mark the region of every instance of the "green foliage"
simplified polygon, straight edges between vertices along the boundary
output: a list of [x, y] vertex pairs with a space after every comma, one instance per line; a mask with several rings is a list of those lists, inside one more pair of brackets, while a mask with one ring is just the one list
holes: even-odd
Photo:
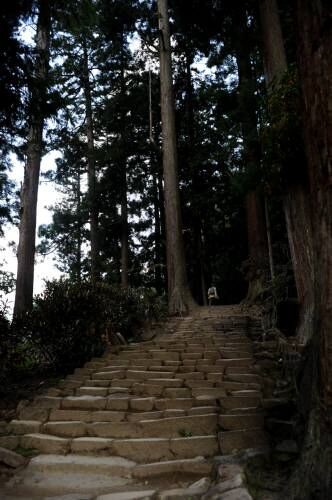
[[0, 376], [4, 379], [10, 374], [17, 376], [46, 369], [58, 373], [66, 373], [95, 356], [101, 355], [107, 346], [107, 333], [119, 331], [126, 338], [132, 338], [147, 320], [161, 318], [165, 311], [164, 305], [153, 290], [145, 289], [123, 289], [103, 283], [93, 286], [88, 282], [80, 284], [65, 280], [47, 282], [45, 291], [35, 298], [33, 310], [18, 318], [10, 325], [4, 315], [0, 315], [0, 355], [1, 371]]

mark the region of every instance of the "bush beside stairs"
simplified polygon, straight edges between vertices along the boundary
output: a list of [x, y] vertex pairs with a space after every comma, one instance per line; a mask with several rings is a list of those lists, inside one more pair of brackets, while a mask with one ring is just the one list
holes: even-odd
[[218, 466], [220, 456], [230, 455], [241, 450], [267, 445], [261, 406], [261, 380], [255, 369], [252, 341], [247, 336], [249, 317], [241, 312], [240, 305], [208, 308], [198, 308], [191, 317], [170, 319], [165, 326], [165, 331], [152, 340], [111, 349], [103, 357], [94, 359], [28, 405], [19, 407], [18, 419], [9, 422], [7, 429], [8, 436], [0, 438], [0, 446], [6, 447], [6, 443], [38, 453], [3, 486], [0, 495], [4, 500], [25, 499], [105, 500], [218, 498], [227, 500], [250, 499], [242, 471], [235, 465]]

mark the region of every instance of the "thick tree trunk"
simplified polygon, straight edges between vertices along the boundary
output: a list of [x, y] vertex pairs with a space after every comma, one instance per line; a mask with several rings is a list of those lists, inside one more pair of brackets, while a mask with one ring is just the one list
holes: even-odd
[[[308, 199], [308, 189], [304, 180], [300, 178], [297, 183], [289, 184], [286, 188], [283, 205], [284, 209], [291, 256], [300, 308], [300, 318], [297, 332], [301, 341], [307, 341], [313, 333], [312, 315], [313, 293], [312, 229], [311, 224], [310, 205]], [[278, 9], [277, 0], [260, 0], [260, 12], [263, 41], [266, 81], [268, 89], [272, 88], [284, 74], [287, 68], [287, 63]]]
[[178, 179], [177, 152], [176, 143], [174, 101], [172, 84], [170, 39], [167, 0], [158, 0], [158, 7], [160, 42], [160, 71], [162, 128], [163, 140], [163, 162], [165, 194], [166, 229], [168, 288], [169, 314], [181, 314], [186, 313], [193, 307], [194, 303], [188, 284], [187, 278], [182, 229], [180, 198]]
[[[242, 129], [243, 145], [243, 156], [245, 168], [250, 175], [254, 176], [259, 168], [261, 160], [260, 142], [258, 136], [257, 125], [256, 96], [255, 98], [256, 83], [254, 79], [251, 62], [250, 45], [246, 10], [244, 6], [234, 10], [233, 21], [237, 31], [236, 44], [236, 53], [239, 81], [238, 93], [239, 97], [239, 105]], [[264, 215], [264, 208], [258, 192], [252, 189], [247, 193], [246, 200], [248, 242], [248, 275], [249, 285], [246, 301], [255, 302], [266, 285], [267, 277], [267, 265], [269, 258], [273, 263], [273, 256], [268, 254], [269, 250]]]
[[302, 86], [304, 114], [305, 144], [308, 163], [308, 173], [312, 214], [313, 219], [314, 253], [314, 275], [315, 279], [314, 298], [315, 335], [320, 338], [320, 385], [325, 405], [332, 411], [332, 111], [332, 32], [331, 25], [332, 7], [330, 3], [322, 0], [298, 0], [298, 4], [299, 61], [300, 81]]
[[331, 27], [332, 7], [330, 2], [323, 0], [297, 0], [298, 36], [298, 62], [300, 81], [302, 87], [305, 141], [309, 187], [309, 195], [305, 202], [311, 209], [313, 240], [314, 299], [313, 304], [313, 334], [307, 352], [304, 374], [301, 381], [301, 395], [307, 421], [307, 429], [300, 463], [295, 474], [287, 488], [291, 493], [291, 499], [310, 500], [314, 498], [325, 500], [332, 498], [332, 470], [331, 466], [332, 446], [331, 432], [332, 414], [332, 111], [332, 31]]
[[90, 219], [90, 232], [91, 254], [91, 279], [93, 283], [97, 281], [99, 276], [99, 255], [98, 232], [98, 210], [96, 200], [96, 177], [95, 158], [94, 135], [91, 90], [89, 74], [89, 65], [87, 48], [85, 40], [83, 38], [83, 72], [82, 76], [84, 95], [85, 99], [86, 119], [87, 148], [88, 168], [88, 192]]
[[39, 1], [39, 13], [37, 31], [35, 68], [31, 92], [32, 96], [30, 105], [31, 111], [29, 131], [26, 150], [27, 154], [21, 198], [21, 214], [19, 231], [18, 260], [16, 290], [14, 310], [14, 316], [18, 316], [32, 307], [34, 272], [35, 244], [36, 232], [36, 214], [40, 166], [42, 154], [42, 138], [44, 123], [44, 108], [46, 99], [49, 56], [49, 46], [51, 17], [49, 0]]

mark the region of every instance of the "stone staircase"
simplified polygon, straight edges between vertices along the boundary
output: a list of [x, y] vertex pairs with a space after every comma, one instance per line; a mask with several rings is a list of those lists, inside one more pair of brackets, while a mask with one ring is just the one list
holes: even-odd
[[29, 405], [21, 408], [17, 419], [9, 423], [8, 430], [18, 441], [20, 448], [35, 450], [39, 453], [5, 485], [0, 497], [6, 499], [45, 499], [58, 498], [78, 500], [91, 499], [106, 500], [202, 498], [208, 489], [216, 466], [216, 456], [231, 454], [242, 449], [266, 445], [261, 406], [261, 381], [255, 370], [251, 339], [247, 335], [249, 318], [241, 313], [241, 309], [234, 307], [199, 308], [192, 317], [169, 320], [165, 333], [149, 341], [111, 349], [101, 358], [91, 360], [43, 396], [39, 396]]

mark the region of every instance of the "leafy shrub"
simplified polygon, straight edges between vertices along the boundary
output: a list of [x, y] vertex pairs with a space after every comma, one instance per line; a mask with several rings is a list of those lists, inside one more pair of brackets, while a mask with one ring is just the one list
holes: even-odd
[[124, 289], [102, 283], [92, 286], [89, 282], [79, 284], [66, 280], [46, 282], [45, 291], [40, 295], [35, 297], [33, 309], [14, 321], [11, 328], [18, 340], [16, 344], [16, 354], [19, 354], [18, 368], [27, 370], [34, 367], [52, 367], [55, 371], [67, 372], [75, 367], [80, 366], [91, 357], [101, 355], [106, 346], [106, 331], [118, 331], [127, 339], [134, 336], [138, 329], [150, 318], [159, 318], [164, 311], [164, 307], [153, 291], [145, 289]]

